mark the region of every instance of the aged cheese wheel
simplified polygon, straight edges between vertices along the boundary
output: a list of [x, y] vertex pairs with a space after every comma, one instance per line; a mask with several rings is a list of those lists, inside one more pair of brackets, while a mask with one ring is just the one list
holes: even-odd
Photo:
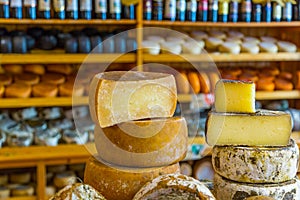
[[0, 74], [0, 85], [5, 85], [3, 86], [11, 84], [13, 79], [12, 76], [11, 76], [7, 74]]
[[96, 125], [94, 135], [96, 148], [101, 159], [105, 161], [119, 166], [138, 167], [152, 167], [163, 166], [178, 162], [186, 157], [187, 145], [187, 126], [184, 118], [174, 117], [172, 118], [162, 119], [142, 120], [130, 122], [126, 122], [113, 126], [102, 129]]
[[81, 85], [76, 85], [74, 88], [74, 83], [72, 82], [67, 82], [65, 83], [60, 85], [59, 88], [59, 95], [62, 96], [70, 96], [68, 97], [75, 96], [82, 96], [84, 92], [84, 87]]
[[244, 37], [243, 40], [245, 43], [250, 43], [259, 44], [260, 42], [260, 40], [258, 38], [254, 37], [247, 36], [249, 37]]
[[260, 43], [259, 44], [260, 50], [261, 52], [276, 53], [278, 52], [278, 48], [277, 45], [273, 44], [275, 43], [267, 42], [262, 42]]
[[250, 197], [248, 197], [244, 200], [276, 200], [274, 198], [265, 196], [254, 196]]
[[192, 176], [192, 172], [193, 172], [192, 166], [188, 163], [180, 163], [180, 173], [187, 176]]
[[198, 77], [198, 72], [189, 72], [188, 75], [188, 79], [191, 86], [195, 94], [198, 94], [200, 92], [201, 86], [200, 81]]
[[215, 173], [214, 180], [214, 192], [216, 199], [221, 200], [243, 200], [248, 197], [261, 195], [271, 197], [277, 200], [281, 199], [296, 200], [300, 200], [300, 192], [298, 188], [299, 180], [295, 178], [289, 181], [281, 183], [275, 184], [258, 184], [240, 183], [236, 182], [223, 178], [219, 175]]
[[214, 91], [215, 90], [215, 86], [218, 81], [219, 81], [220, 77], [220, 75], [216, 72], [209, 72], [208, 74], [210, 82], [210, 87], [211, 85], [210, 91]]
[[211, 92], [212, 91], [211, 88], [209, 76], [205, 73], [204, 72], [200, 72], [198, 75], [198, 76], [200, 83], [201, 89], [201, 93], [202, 93], [206, 94]]
[[45, 191], [46, 198], [47, 197], [55, 195], [56, 191], [56, 188], [53, 186], [46, 186]]
[[93, 157], [91, 157], [87, 162], [84, 177], [84, 182], [90, 185], [100, 192], [104, 197], [110, 200], [132, 200], [133, 197], [142, 186], [153, 179], [161, 175], [173, 173], [179, 173], [180, 169], [179, 164], [174, 164], [169, 166], [153, 168], [135, 168], [113, 167], [108, 164], [104, 164], [100, 162]]
[[24, 71], [27, 72], [39, 75], [41, 75], [45, 74], [45, 69], [43, 65], [37, 64], [30, 64], [22, 66], [24, 67]]
[[29, 73], [22, 73], [24, 74], [19, 74], [14, 76], [14, 79], [15, 83], [25, 84], [32, 85], [39, 83], [40, 79], [38, 75]]
[[61, 73], [59, 74], [69, 75], [73, 73], [73, 71], [74, 71], [72, 66], [71, 65], [59, 64], [53, 64], [51, 65], [47, 65], [47, 71], [55, 73]]
[[280, 78], [276, 78], [274, 82], [275, 84], [275, 89], [278, 90], [292, 90], [293, 88], [293, 83], [291, 81]]
[[11, 183], [24, 184], [29, 183], [31, 178], [31, 174], [29, 173], [17, 173], [15, 174], [10, 174], [9, 179]]
[[19, 74], [23, 73], [23, 66], [18, 64], [11, 64], [9, 65], [4, 65], [2, 66], [6, 73], [15, 74]]
[[38, 47], [43, 50], [52, 50], [56, 48], [58, 41], [56, 37], [56, 36], [51, 33], [46, 33], [48, 34], [45, 34], [40, 37], [39, 36], [38, 43]]
[[267, 36], [261, 36], [260, 38], [262, 42], [276, 43], [277, 41], [277, 39], [273, 37]]
[[56, 174], [56, 175], [53, 180], [54, 185], [58, 188], [62, 188], [68, 185], [72, 185], [72, 184], [76, 183], [77, 180], [75, 174], [72, 172], [63, 172]]
[[217, 30], [213, 30], [209, 32], [209, 35], [216, 38], [222, 39], [222, 40], [226, 38], [227, 37], [225, 33], [222, 31]]
[[190, 90], [190, 85], [188, 79], [188, 78], [185, 72], [184, 73], [183, 71], [175, 75], [177, 90], [179, 94], [188, 94]]
[[300, 72], [299, 69], [296, 73], [296, 84], [295, 88], [298, 89], [300, 89]]
[[289, 145], [284, 147], [260, 147], [262, 148], [254, 147], [230, 146], [214, 146], [212, 154], [212, 161], [214, 169], [218, 174], [228, 179], [239, 182], [248, 183], [278, 183], [287, 181], [292, 179], [296, 176], [297, 172], [298, 163], [299, 155], [299, 150], [297, 145], [294, 140], [291, 139]]
[[277, 76], [280, 78], [288, 80], [292, 80], [293, 78], [293, 74], [289, 72], [283, 71], [284, 72], [279, 72], [281, 73]]
[[255, 43], [247, 42], [245, 42], [241, 44], [241, 52], [244, 52], [254, 54], [258, 54], [260, 49], [258, 45]]
[[5, 97], [12, 98], [26, 98], [30, 97], [31, 93], [31, 86], [25, 84], [15, 83], [14, 84], [7, 86], [5, 90]]
[[217, 50], [219, 46], [223, 43], [223, 40], [218, 38], [212, 37], [210, 37], [206, 39], [205, 42], [205, 48], [206, 46], [207, 50], [212, 50], [210, 51]]
[[209, 35], [205, 32], [201, 31], [192, 31], [191, 33], [191, 37], [197, 40], [202, 40], [207, 38], [208, 36]]
[[8, 182], [8, 175], [4, 174], [1, 174], [0, 177], [0, 185], [6, 185]]
[[161, 48], [161, 52], [164, 53], [169, 53], [177, 55], [181, 53], [182, 51], [182, 47], [180, 43], [174, 42], [164, 42], [160, 44]]
[[229, 37], [233, 37], [238, 38], [240, 39], [244, 37], [244, 34], [238, 31], [228, 31], [227, 34]]
[[134, 200], [160, 199], [192, 199], [211, 200], [215, 200], [214, 196], [206, 186], [194, 178], [179, 174], [168, 174], [157, 177], [150, 182], [144, 185], [136, 194], [133, 199]]
[[192, 41], [194, 42], [187, 42], [182, 44], [182, 50], [183, 54], [191, 54], [196, 55], [200, 54], [204, 45], [204, 42], [202, 41], [203, 42], [202, 47], [199, 41], [198, 42]]
[[225, 42], [235, 43], [239, 45], [242, 44], [242, 40], [239, 38], [233, 37], [229, 37], [225, 39]]
[[146, 40], [142, 42], [142, 44], [143, 52], [146, 53], [153, 55], [158, 55], [160, 52], [160, 46], [159, 44], [152, 41], [148, 41]]
[[267, 81], [263, 79], [259, 79], [256, 83], [256, 90], [269, 91], [274, 91], [275, 87], [275, 86], [274, 82], [270, 81]]
[[0, 199], [8, 199], [10, 195], [10, 190], [6, 187], [0, 186]]
[[242, 74], [238, 77], [239, 80], [244, 81], [251, 81], [255, 83], [259, 80], [258, 76], [254, 75], [255, 74], [244, 73]]
[[58, 90], [57, 85], [49, 83], [41, 83], [34, 85], [32, 88], [32, 92], [34, 97], [56, 97], [58, 93]]
[[22, 185], [18, 186], [11, 190], [11, 194], [13, 197], [22, 196], [32, 196], [34, 193], [34, 187], [30, 185]]
[[225, 42], [221, 44], [218, 48], [220, 52], [224, 53], [239, 54], [241, 49], [240, 45], [234, 42]]
[[102, 127], [106, 127], [114, 125], [118, 123], [134, 120], [157, 117], [169, 117], [173, 116], [176, 107], [177, 97], [175, 78], [172, 75], [161, 73], [141, 72], [131, 71], [114, 71], [110, 72], [106, 72], [95, 75], [90, 85], [89, 100], [90, 110], [93, 121]]
[[55, 165], [51, 166], [47, 166], [47, 172], [54, 173], [60, 173], [66, 171], [67, 167], [66, 165]]
[[62, 74], [52, 73], [46, 73], [48, 74], [43, 74], [45, 75], [41, 76], [41, 81], [45, 83], [56, 84], [56, 85], [61, 84], [65, 82], [65, 78]]
[[278, 41], [277, 44], [279, 51], [284, 52], [296, 52], [297, 50], [297, 46], [294, 44], [290, 42], [284, 41]]

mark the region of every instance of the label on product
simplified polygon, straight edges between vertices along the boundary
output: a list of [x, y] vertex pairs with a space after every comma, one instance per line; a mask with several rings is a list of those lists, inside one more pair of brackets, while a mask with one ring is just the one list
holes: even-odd
[[170, 19], [172, 19], [176, 17], [176, 0], [166, 0], [165, 9], [165, 18]]
[[222, 15], [228, 15], [229, 9], [229, 3], [227, 2], [220, 2], [219, 9], [219, 14]]
[[242, 4], [242, 12], [245, 13], [251, 13], [252, 8], [251, 7], [251, 1], [243, 1]]
[[92, 0], [81, 0], [80, 3], [80, 11], [91, 11], [92, 9]]
[[208, 9], [208, 1], [207, 0], [203, 0], [199, 2], [199, 11], [207, 11]]
[[10, 7], [14, 8], [18, 7], [22, 7], [22, 0], [11, 0]]
[[238, 13], [238, 2], [234, 1], [230, 3], [230, 5], [229, 10], [230, 14], [237, 15]]
[[5, 5], [9, 5], [9, 0], [0, 0], [0, 4]]
[[50, 11], [50, 0], [39, 0], [39, 11]]
[[185, 12], [186, 8], [186, 1], [184, 0], [178, 0], [177, 3], [177, 10], [180, 12]]
[[55, 13], [56, 12], [60, 12], [65, 10], [65, 1], [63, 0], [53, 0], [53, 5]]
[[36, 7], [37, 4], [36, 0], [24, 0], [24, 6], [27, 7]]
[[121, 1], [119, 0], [110, 0], [110, 13], [114, 13], [118, 14], [121, 13]]
[[69, 11], [78, 11], [78, 0], [67, 0], [67, 6], [66, 10]]
[[107, 1], [105, 0], [95, 0], [95, 13], [107, 13]]
[[144, 3], [144, 12], [147, 13], [151, 13], [152, 11], [152, 4], [151, 0], [146, 0]]
[[216, 1], [211, 1], [209, 4], [209, 10], [214, 11], [218, 11], [218, 2]]
[[191, 12], [196, 12], [197, 10], [197, 1], [193, 0], [192, 0], [188, 2], [187, 5], [187, 10]]
[[276, 19], [280, 19], [282, 15], [282, 8], [281, 7], [278, 3], [274, 3], [273, 8], [273, 18]]

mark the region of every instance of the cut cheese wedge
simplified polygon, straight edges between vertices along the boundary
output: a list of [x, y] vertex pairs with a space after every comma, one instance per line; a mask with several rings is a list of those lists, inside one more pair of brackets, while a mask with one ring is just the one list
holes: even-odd
[[106, 72], [98, 74], [94, 77], [90, 86], [89, 101], [90, 110], [93, 121], [103, 127], [101, 128], [111, 126], [123, 122], [148, 118], [167, 117], [173, 116], [176, 106], [177, 100], [177, 96], [175, 79], [172, 75], [161, 73], [142, 72], [130, 71], [115, 71], [113, 72]]
[[260, 49], [257, 44], [249, 42], [245, 42], [241, 44], [241, 51], [244, 52], [250, 53], [253, 54], [258, 54]]
[[220, 52], [224, 53], [239, 54], [241, 49], [241, 48], [239, 44], [235, 42], [225, 42], [221, 44], [218, 48]]
[[238, 113], [225, 113], [211, 112], [209, 113], [206, 125], [206, 140], [208, 144], [212, 146], [217, 145], [221, 146], [224, 145], [235, 145], [258, 146], [284, 146], [288, 145], [291, 133], [292, 127], [291, 117], [288, 113], [277, 111], [262, 110], [258, 110], [257, 112], [252, 114]]
[[87, 162], [85, 171], [84, 180], [85, 183], [90, 185], [98, 191], [106, 198], [110, 200], [132, 200], [133, 196], [137, 193], [142, 186], [153, 179], [161, 175], [172, 173], [180, 173], [180, 168], [178, 163], [169, 166], [153, 168], [129, 168], [114, 166], [109, 165], [108, 163], [104, 163], [100, 162], [93, 157], [91, 157]]
[[145, 120], [122, 123], [115, 126], [102, 129], [98, 126], [95, 127], [94, 138], [95, 136], [95, 143], [97, 151], [102, 160], [116, 165], [132, 167], [151, 167], [164, 166], [178, 162], [185, 157], [187, 150], [187, 140], [188, 136], [186, 123], [184, 118], [174, 117], [175, 118], [161, 119]]
[[249, 113], [254, 113], [255, 111], [255, 85], [253, 82], [249, 81], [238, 81], [222, 79], [217, 82], [215, 90], [215, 104], [214, 104], [216, 113], [217, 112], [228, 112]]
[[278, 52], [278, 48], [277, 45], [271, 42], [262, 42], [260, 43], [259, 44], [259, 45], [261, 52], [276, 53]]
[[279, 51], [284, 52], [296, 52], [297, 50], [297, 46], [294, 44], [290, 42], [283, 41], [279, 41], [278, 40], [277, 45], [279, 49]]

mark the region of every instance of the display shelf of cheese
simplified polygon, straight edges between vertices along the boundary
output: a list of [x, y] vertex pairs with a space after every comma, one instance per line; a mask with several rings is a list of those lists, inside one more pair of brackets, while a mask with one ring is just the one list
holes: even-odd
[[22, 197], [23, 196], [19, 197], [11, 197], [4, 200], [35, 200], [38, 198], [35, 196], [26, 196]]
[[72, 54], [52, 53], [48, 54], [45, 53], [41, 54], [0, 54], [0, 64], [56, 64], [70, 64], [77, 63], [82, 64], [83, 62], [88, 63], [112, 63], [110, 62], [119, 63], [131, 63], [136, 62], [136, 54], [133, 53], [125, 54]]
[[250, 62], [273, 61], [300, 61], [300, 52], [292, 53], [291, 53], [280, 52], [275, 54], [273, 53], [266, 53], [252, 54], [248, 53], [232, 54], [214, 54], [212, 53], [196, 55], [186, 54], [175, 55], [167, 54], [154, 55], [146, 54], [143, 55], [143, 61], [146, 62], [188, 62], [186, 61], [193, 62], [213, 62], [211, 61], [218, 62]]

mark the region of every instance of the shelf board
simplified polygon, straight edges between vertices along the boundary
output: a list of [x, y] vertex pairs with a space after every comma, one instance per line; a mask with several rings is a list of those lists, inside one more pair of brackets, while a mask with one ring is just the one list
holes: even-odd
[[261, 53], [257, 54], [243, 53], [237, 55], [231, 54], [211, 54], [213, 53], [196, 55], [186, 54], [177, 55], [163, 54], [155, 55], [145, 54], [143, 57], [144, 62], [159, 62], [157, 63], [166, 62], [188, 62], [186, 61], [193, 62], [213, 62], [211, 61], [218, 62], [250, 62], [273, 61], [299, 61], [300, 59], [300, 52], [295, 52], [297, 53], [275, 53], [277, 54], [269, 53]]
[[267, 23], [269, 22], [263, 22], [257, 23], [253, 22], [249, 23], [245, 22], [236, 22], [238, 23], [230, 22], [225, 23], [219, 22], [215, 22], [217, 23], [211, 22], [192, 22], [186, 21], [182, 22], [178, 21], [170, 21], [162, 20], [164, 21], [149, 20], [151, 21], [144, 20], [143, 23], [144, 26], [153, 26], [164, 27], [168, 26], [187, 27], [226, 27], [231, 28], [235, 27], [246, 28], [260, 28], [258, 27], [264, 28], [268, 28], [277, 27], [275, 28], [284, 27], [298, 27], [300, 26], [300, 22], [297, 21], [293, 22], [273, 22]]
[[300, 99], [300, 91], [298, 90], [294, 90], [290, 91], [274, 91], [270, 92], [262, 91], [257, 91], [256, 94], [256, 100], [272, 100], [289, 99]]
[[5, 200], [37, 200], [37, 197], [35, 196], [21, 196], [19, 197], [11, 197]]
[[3, 25], [49, 25], [53, 26], [58, 25], [125, 25], [136, 25], [138, 21], [134, 20], [128, 20], [124, 19], [120, 20], [114, 20], [110, 19], [106, 20], [94, 19], [88, 20], [80, 19], [76, 20], [68, 19], [63, 20], [57, 19], [38, 19], [34, 20], [26, 19], [0, 19], [0, 24]]
[[83, 62], [90, 63], [109, 63], [113, 62], [116, 63], [132, 63], [136, 61], [136, 55], [131, 53], [126, 55], [120, 54], [57, 54], [53, 53], [55, 54], [0, 54], [0, 64], [54, 64], [58, 63], [62, 64], [83, 63]]

